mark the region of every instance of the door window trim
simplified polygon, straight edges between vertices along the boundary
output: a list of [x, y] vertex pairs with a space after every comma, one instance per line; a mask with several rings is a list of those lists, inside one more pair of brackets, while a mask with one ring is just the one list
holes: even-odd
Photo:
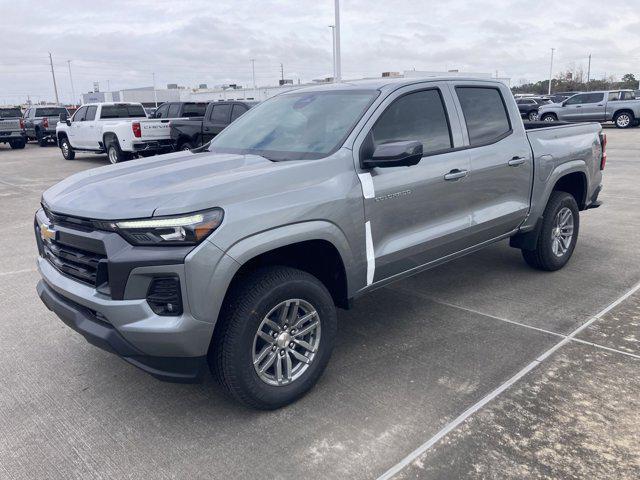
[[[465, 128], [467, 132], [467, 137], [468, 145], [459, 148], [458, 150], [463, 150], [467, 149], [478, 148], [495, 144], [508, 137], [514, 133], [510, 115], [503, 95], [499, 87], [486, 85], [457, 85], [453, 84], [455, 95], [455, 99], [458, 103], [460, 107], [460, 112], [462, 113], [461, 124], [461, 128]], [[500, 97], [507, 119], [509, 130], [498, 136], [490, 140], [477, 144], [472, 144], [469, 133], [468, 126], [463, 107], [457, 94], [459, 88], [491, 89], [497, 91]]]

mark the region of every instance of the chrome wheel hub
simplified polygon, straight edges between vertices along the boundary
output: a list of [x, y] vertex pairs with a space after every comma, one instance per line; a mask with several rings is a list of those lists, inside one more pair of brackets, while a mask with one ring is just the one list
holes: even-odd
[[625, 127], [629, 125], [630, 123], [630, 117], [626, 114], [622, 114], [617, 117], [617, 122], [618, 126], [623, 127]]
[[110, 148], [108, 154], [108, 155], [110, 162], [114, 164], [118, 162], [117, 153], [115, 149], [116, 148]]
[[552, 252], [558, 257], [562, 257], [569, 249], [573, 237], [574, 225], [574, 220], [572, 211], [568, 207], [563, 207], [556, 216], [554, 226], [551, 233], [552, 241]]
[[270, 385], [279, 386], [290, 384], [298, 378], [307, 370], [314, 360], [318, 351], [321, 335], [321, 325], [319, 316], [315, 308], [309, 302], [299, 299], [289, 299], [278, 304], [264, 317], [254, 337], [252, 355], [254, 368], [259, 378], [264, 382]]

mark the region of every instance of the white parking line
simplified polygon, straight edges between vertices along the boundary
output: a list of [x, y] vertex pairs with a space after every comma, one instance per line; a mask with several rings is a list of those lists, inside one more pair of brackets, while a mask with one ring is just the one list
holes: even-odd
[[10, 271], [6, 272], [0, 272], [0, 277], [5, 276], [30, 272], [34, 272], [38, 270], [34, 268], [29, 268], [31, 269], [26, 269]]
[[535, 368], [557, 350], [570, 341], [579, 333], [625, 300], [640, 289], [640, 283], [638, 283], [623, 295], [610, 304], [602, 310], [534, 360], [509, 379], [466, 410], [451, 422], [446, 425], [437, 433], [380, 476], [377, 480], [386, 480], [390, 479], [401, 471], [437, 443], [449, 433], [461, 424], [468, 418], [510, 387], [525, 375]]

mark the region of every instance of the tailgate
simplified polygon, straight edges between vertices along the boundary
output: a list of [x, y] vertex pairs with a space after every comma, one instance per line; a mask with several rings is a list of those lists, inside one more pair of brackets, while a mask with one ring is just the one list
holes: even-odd
[[20, 125], [20, 120], [16, 118], [17, 119], [0, 119], [0, 132], [19, 131], [21, 130]]
[[169, 119], [165, 120], [140, 120], [141, 130], [141, 140], [155, 140], [170, 139], [170, 132]]

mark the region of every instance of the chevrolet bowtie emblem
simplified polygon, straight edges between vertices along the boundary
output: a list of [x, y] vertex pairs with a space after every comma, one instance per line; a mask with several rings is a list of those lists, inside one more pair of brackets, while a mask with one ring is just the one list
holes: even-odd
[[56, 240], [57, 232], [57, 231], [44, 224], [41, 224], [40, 229], [40, 234], [43, 241], [50, 240]]

